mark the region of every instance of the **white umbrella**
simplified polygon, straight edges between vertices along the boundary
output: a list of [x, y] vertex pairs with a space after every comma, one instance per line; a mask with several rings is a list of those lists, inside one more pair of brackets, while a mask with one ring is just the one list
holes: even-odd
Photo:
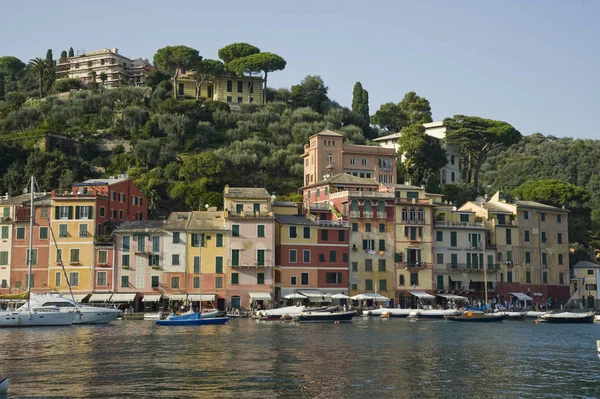
[[339, 294], [335, 294], [330, 297], [333, 299], [349, 299], [350, 297], [346, 295], [338, 293]]
[[308, 297], [304, 295], [299, 293], [292, 293], [294, 294], [289, 294], [283, 297], [286, 299], [305, 299]]

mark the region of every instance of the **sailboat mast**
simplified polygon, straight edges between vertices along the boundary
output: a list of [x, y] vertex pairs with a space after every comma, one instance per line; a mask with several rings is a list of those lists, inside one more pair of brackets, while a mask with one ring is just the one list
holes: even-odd
[[27, 294], [28, 308], [31, 312], [30, 305], [30, 298], [31, 282], [32, 272], [33, 252], [32, 254], [33, 247], [33, 243], [34, 209], [34, 178], [32, 175], [31, 179], [30, 190], [30, 215], [29, 242], [28, 265], [27, 288]]
[[486, 250], [487, 234], [487, 230], [485, 230], [484, 233], [483, 247], [484, 261], [484, 287], [485, 303], [487, 306], [488, 302], [488, 295], [487, 276], [487, 267], [486, 263], [487, 259]]

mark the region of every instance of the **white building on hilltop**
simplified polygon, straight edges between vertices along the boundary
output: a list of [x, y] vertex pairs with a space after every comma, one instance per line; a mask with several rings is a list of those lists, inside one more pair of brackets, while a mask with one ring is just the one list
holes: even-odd
[[[432, 137], [442, 140], [442, 147], [446, 150], [448, 158], [446, 166], [441, 169], [439, 175], [441, 185], [457, 183], [460, 179], [460, 155], [459, 150], [456, 146], [445, 143], [446, 129], [442, 121], [438, 121], [424, 124], [426, 134]], [[392, 148], [398, 151], [398, 140], [401, 134], [399, 132], [377, 138], [372, 141], [378, 142], [381, 147], [388, 148]], [[404, 162], [404, 158], [402, 155], [402, 159]]]

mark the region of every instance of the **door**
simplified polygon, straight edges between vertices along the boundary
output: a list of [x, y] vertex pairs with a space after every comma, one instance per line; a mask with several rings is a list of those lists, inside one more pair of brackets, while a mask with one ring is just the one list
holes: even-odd
[[260, 214], [260, 204], [258, 203], [254, 203], [253, 206], [253, 212], [255, 216]]
[[231, 308], [234, 309], [241, 309], [241, 301], [239, 296], [235, 296], [231, 298]]
[[223, 298], [217, 298], [217, 309], [222, 310], [220, 311], [225, 310], [225, 299]]

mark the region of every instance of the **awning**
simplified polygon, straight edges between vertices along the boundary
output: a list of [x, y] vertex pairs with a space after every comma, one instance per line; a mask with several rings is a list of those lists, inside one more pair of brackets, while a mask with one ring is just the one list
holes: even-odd
[[339, 294], [335, 294], [330, 297], [333, 299], [349, 299], [350, 297], [346, 295], [338, 293]]
[[211, 302], [215, 300], [215, 294], [205, 294], [201, 295], [199, 294], [196, 294], [192, 295], [188, 295], [188, 301], [197, 302], [201, 301], [204, 302]]
[[465, 279], [463, 274], [461, 273], [450, 273], [449, 276], [450, 279], [452, 279], [452, 281], [464, 281]]
[[[483, 274], [470, 274], [469, 277], [470, 280], [476, 282], [484, 282], [484, 278]], [[487, 278], [487, 282], [497, 282], [497, 278], [496, 275], [488, 275]]]
[[442, 297], [448, 300], [466, 300], [469, 299], [463, 296], [460, 296], [452, 294], [437, 294], [437, 296]]
[[285, 299], [305, 299], [308, 297], [304, 295], [299, 293], [293, 293], [284, 296]]
[[429, 294], [424, 291], [409, 291], [409, 293], [416, 297], [420, 299], [433, 299], [436, 297], [434, 296]]
[[534, 292], [533, 295], [533, 296], [542, 297], [543, 295], [543, 294], [538, 292]]
[[515, 297], [519, 300], [527, 301], [531, 301], [532, 299], [531, 297], [523, 293], [513, 292], [512, 292], [509, 294]]
[[136, 294], [137, 293], [116, 293], [111, 297], [110, 301], [115, 303], [120, 302], [131, 302], [135, 300]]
[[268, 292], [251, 292], [249, 293], [251, 300], [259, 300], [268, 301], [272, 300], [271, 294]]
[[362, 293], [351, 297], [351, 299], [356, 300], [372, 300], [376, 302], [385, 302], [390, 300], [390, 299], [377, 293]]
[[156, 295], [144, 295], [143, 299], [142, 297], [142, 302], [159, 302], [162, 296], [163, 295], [160, 294]]
[[109, 302], [110, 299], [113, 294], [111, 293], [96, 293], [92, 294], [89, 300], [89, 302]]
[[173, 295], [169, 295], [168, 299], [170, 300], [168, 301], [184, 301], [186, 298], [187, 294], [171, 294]]
[[311, 298], [321, 298], [323, 295], [323, 293], [317, 290], [304, 290], [299, 292], [306, 297]]

